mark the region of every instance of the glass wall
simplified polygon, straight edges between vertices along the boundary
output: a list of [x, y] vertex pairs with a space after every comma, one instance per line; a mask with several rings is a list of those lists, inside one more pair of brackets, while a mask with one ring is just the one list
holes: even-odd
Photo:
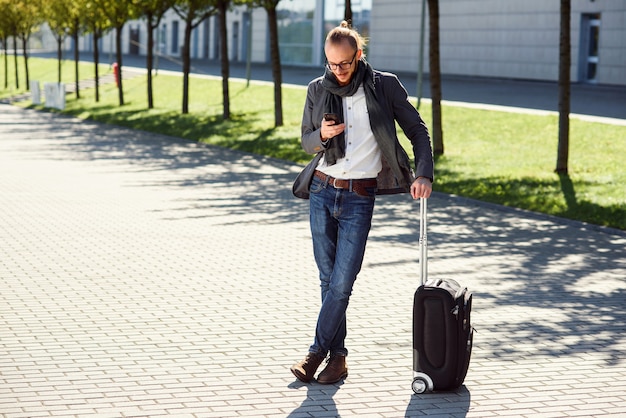
[[281, 1], [278, 6], [277, 13], [280, 54], [281, 56], [281, 63], [286, 64], [309, 65], [313, 64], [313, 43], [312, 45], [315, 10], [315, 0], [293, 0], [289, 1]]
[[[351, 0], [352, 18], [352, 25], [365, 39], [369, 38], [370, 28], [370, 20], [372, 5], [372, 0]], [[322, 45], [327, 33], [333, 28], [337, 26], [344, 20], [345, 4], [345, 0], [324, 0], [324, 15], [323, 34]], [[325, 59], [323, 51], [320, 51], [322, 57], [322, 61]]]
[[[324, 61], [322, 46], [325, 37], [329, 30], [338, 25], [344, 18], [345, 4], [344, 0], [291, 0], [279, 2], [277, 13], [281, 63], [289, 65], [316, 65]], [[353, 19], [353, 25], [363, 36], [368, 37], [372, 4], [372, 0], [352, 0], [351, 4]]]

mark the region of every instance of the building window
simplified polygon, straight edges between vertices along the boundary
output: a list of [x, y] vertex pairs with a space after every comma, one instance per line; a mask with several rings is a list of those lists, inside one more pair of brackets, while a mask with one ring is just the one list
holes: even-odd
[[178, 46], [179, 40], [178, 42], [179, 30], [179, 22], [177, 21], [173, 21], [172, 24], [172, 33], [171, 40], [172, 38], [171, 49], [171, 53], [177, 55], [179, 47]]
[[167, 50], [167, 24], [164, 23], [160, 28], [158, 32], [157, 42], [158, 46], [158, 50], [159, 54], [164, 55], [166, 54]]
[[599, 51], [600, 19], [600, 14], [583, 14], [581, 22], [581, 31], [579, 71], [579, 77], [581, 81], [593, 83], [596, 82], [597, 71], [599, 62]]
[[288, 2], [281, 2], [277, 10], [277, 14], [280, 54], [282, 63], [301, 65], [310, 65], [312, 62], [313, 21], [315, 14], [315, 0], [295, 0]]

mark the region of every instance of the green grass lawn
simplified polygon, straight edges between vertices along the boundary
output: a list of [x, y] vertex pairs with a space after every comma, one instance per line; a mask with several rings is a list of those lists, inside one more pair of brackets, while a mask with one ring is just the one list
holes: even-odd
[[[558, 131], [558, 116], [542, 116], [448, 106], [444, 106], [443, 113], [445, 154], [437, 158], [434, 190], [626, 230], [626, 172], [623, 161], [626, 150], [626, 127], [575, 120], [570, 120], [570, 143], [569, 176], [555, 175]], [[252, 83], [249, 87], [239, 82], [230, 82], [232, 120], [222, 121], [221, 80], [190, 78], [190, 114], [182, 115], [182, 77], [159, 74], [154, 79], [155, 108], [148, 111], [145, 75], [124, 81], [125, 106], [119, 108], [117, 90], [113, 84], [102, 86], [100, 103], [94, 101], [94, 90], [81, 90], [81, 100], [68, 95], [66, 112], [76, 116], [181, 137], [301, 163], [311, 158], [300, 147], [300, 120], [306, 92], [303, 88], [283, 88], [284, 127], [274, 128], [273, 101], [273, 86]], [[30, 59], [31, 79], [56, 80], [56, 60]], [[64, 80], [73, 82], [73, 62], [66, 61], [63, 68]], [[82, 64], [80, 72], [82, 79], [93, 75], [93, 64]], [[431, 119], [430, 107], [424, 103], [420, 112], [429, 126]], [[4, 87], [4, 65], [0, 69], [0, 81]], [[16, 92], [0, 90], [0, 98]], [[401, 139], [408, 149], [408, 141], [401, 134]]]
[[[5, 58], [4, 54], [0, 53], [0, 98], [5, 98], [27, 92], [27, 87], [24, 60], [22, 56], [18, 54], [18, 76], [19, 88], [16, 88], [15, 63], [13, 54], [8, 56], [8, 68], [7, 77], [5, 78]], [[29, 70], [29, 80], [34, 81], [39, 81], [42, 88], [44, 82], [57, 82], [58, 78], [58, 60], [49, 59], [29, 58], [28, 62]], [[75, 65], [73, 60], [61, 60], [61, 81], [64, 83], [74, 83], [75, 79]], [[79, 79], [93, 79], [95, 72], [95, 66], [82, 63], [79, 63]], [[99, 65], [99, 75], [102, 76], [111, 72], [109, 65]], [[5, 79], [8, 85], [5, 88]]]

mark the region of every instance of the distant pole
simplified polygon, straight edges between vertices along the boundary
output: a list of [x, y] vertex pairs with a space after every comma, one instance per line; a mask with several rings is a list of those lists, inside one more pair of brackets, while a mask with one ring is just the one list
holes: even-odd
[[422, 0], [421, 20], [420, 35], [419, 63], [417, 85], [417, 108], [419, 109], [421, 103], [422, 91], [423, 60], [424, 50], [425, 24], [425, 8], [426, 0]]

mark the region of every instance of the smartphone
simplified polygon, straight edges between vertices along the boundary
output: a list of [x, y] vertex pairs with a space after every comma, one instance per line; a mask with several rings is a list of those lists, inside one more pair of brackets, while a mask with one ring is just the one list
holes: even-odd
[[336, 125], [341, 123], [340, 119], [338, 115], [333, 113], [324, 113], [324, 119], [328, 121], [334, 121]]

